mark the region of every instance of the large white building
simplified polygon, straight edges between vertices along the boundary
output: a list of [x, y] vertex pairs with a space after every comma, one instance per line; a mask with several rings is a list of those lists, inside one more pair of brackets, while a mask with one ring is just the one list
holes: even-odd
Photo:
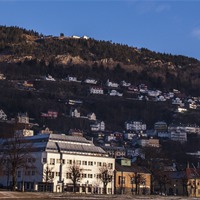
[[[108, 154], [101, 148], [94, 145], [91, 141], [87, 140], [83, 137], [74, 136], [70, 136], [55, 134], [40, 134], [35, 136], [25, 137], [25, 138], [29, 143], [33, 144], [33, 150], [30, 155], [30, 159], [26, 160], [32, 164], [29, 167], [18, 169], [17, 174], [17, 185], [19, 190], [22, 190], [23, 187], [25, 191], [45, 191], [47, 186], [49, 191], [56, 192], [69, 191], [73, 191], [73, 186], [72, 181], [70, 178], [70, 172], [69, 168], [75, 163], [77, 165], [82, 169], [81, 176], [82, 177], [80, 181], [77, 185], [77, 192], [92, 193], [103, 193], [103, 184], [99, 177], [100, 173], [100, 170], [103, 166], [107, 166], [110, 172], [114, 177], [115, 162], [113, 158], [108, 157]], [[5, 167], [2, 174], [0, 174], [0, 184], [5, 186], [9, 186], [12, 182], [12, 178], [9, 173]], [[114, 192], [114, 178], [113, 180], [107, 184], [107, 193], [110, 194]], [[45, 178], [47, 169], [49, 169], [51, 174], [52, 180], [45, 184]], [[1, 139], [0, 144], [2, 144], [2, 140]]]

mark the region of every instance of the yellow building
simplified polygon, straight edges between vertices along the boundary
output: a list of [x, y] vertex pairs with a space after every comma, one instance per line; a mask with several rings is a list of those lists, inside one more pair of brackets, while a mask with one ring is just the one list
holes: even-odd
[[136, 166], [138, 165], [133, 165], [131, 164], [131, 160], [122, 158], [124, 159], [116, 159], [115, 182], [115, 193], [118, 194], [128, 194], [141, 195], [150, 194], [150, 190], [151, 176], [150, 172], [146, 169], [141, 167]]

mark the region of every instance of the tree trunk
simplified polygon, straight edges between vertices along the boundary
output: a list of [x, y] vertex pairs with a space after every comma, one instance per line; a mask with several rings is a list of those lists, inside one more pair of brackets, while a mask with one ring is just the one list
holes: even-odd
[[16, 170], [14, 169], [12, 173], [12, 191], [16, 191]]

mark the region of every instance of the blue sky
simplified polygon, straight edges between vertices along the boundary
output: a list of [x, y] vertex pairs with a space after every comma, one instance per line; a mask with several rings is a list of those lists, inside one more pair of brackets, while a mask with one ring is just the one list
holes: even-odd
[[157, 52], [166, 53], [170, 53], [176, 55], [183, 55], [196, 58], [200, 60], [200, 0], [188, 0], [183, 1], [179, 0], [174, 1], [170, 0], [167, 1], [161, 0], [88, 0], [31, 0], [0, 0], [0, 25], [17, 26], [28, 29], [32, 29], [40, 33], [47, 35], [58, 35], [63, 32], [66, 36], [76, 35], [81, 36], [85, 35], [98, 40], [107, 40], [139, 48], [143, 47]]

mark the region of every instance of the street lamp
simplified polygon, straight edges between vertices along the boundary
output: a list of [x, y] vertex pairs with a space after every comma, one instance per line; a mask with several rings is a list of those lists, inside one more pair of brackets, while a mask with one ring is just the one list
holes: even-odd
[[131, 177], [132, 190], [131, 188], [131, 190], [133, 196], [133, 185], [135, 181], [134, 177]]

